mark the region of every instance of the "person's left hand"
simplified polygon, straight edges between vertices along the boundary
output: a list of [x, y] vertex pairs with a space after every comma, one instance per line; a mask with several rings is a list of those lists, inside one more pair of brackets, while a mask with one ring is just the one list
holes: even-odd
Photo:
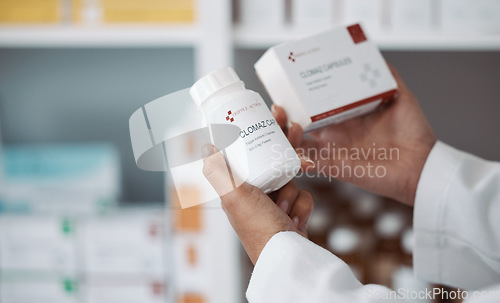
[[[232, 181], [229, 176], [227, 164], [223, 155], [210, 145], [206, 145], [203, 149], [204, 162], [203, 173], [207, 179], [221, 197], [222, 207], [237, 234], [253, 264], [255, 264], [261, 252], [269, 240], [276, 234], [282, 231], [294, 231], [307, 238], [307, 221], [313, 209], [314, 203], [311, 194], [304, 190], [299, 190], [294, 181], [290, 182], [278, 191], [268, 196], [259, 189], [251, 185], [245, 183], [232, 190]], [[273, 197], [276, 203], [270, 197]]]

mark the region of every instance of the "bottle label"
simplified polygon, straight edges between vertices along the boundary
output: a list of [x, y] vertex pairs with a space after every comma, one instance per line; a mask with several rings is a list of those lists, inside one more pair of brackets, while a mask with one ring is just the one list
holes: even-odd
[[240, 128], [239, 136], [238, 140], [226, 149], [226, 155], [229, 163], [234, 174], [239, 178], [246, 181], [255, 186], [259, 186], [268, 182], [272, 179], [283, 177], [291, 177], [282, 175], [287, 171], [290, 171], [290, 167], [284, 169], [284, 164], [298, 159], [297, 155], [261, 97], [257, 94], [252, 93], [227, 103], [215, 109], [210, 115], [210, 123], [222, 123], [234, 125]]

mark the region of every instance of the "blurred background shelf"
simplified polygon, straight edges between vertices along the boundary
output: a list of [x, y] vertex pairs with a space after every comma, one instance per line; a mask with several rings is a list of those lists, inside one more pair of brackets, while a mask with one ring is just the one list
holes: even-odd
[[195, 25], [166, 25], [162, 26], [134, 25], [129, 26], [125, 25], [106, 26], [97, 26], [93, 27], [87, 26], [0, 26], [0, 47], [86, 47], [191, 47], [195, 45], [199, 39], [199, 28]]
[[[32, 167], [39, 181], [46, 181], [40, 170], [42, 160], [64, 160], [72, 155], [78, 158], [72, 164], [88, 158], [97, 161], [92, 174], [82, 175], [80, 170], [92, 168], [88, 165], [74, 166], [77, 184], [87, 179], [85, 192], [95, 194], [98, 188], [112, 184], [105, 199], [70, 191], [66, 177], [59, 179], [51, 192], [27, 182], [2, 198], [2, 187], [10, 178], [0, 179], [0, 250], [19, 247], [16, 243], [25, 243], [25, 253], [51, 256], [55, 253], [46, 246], [28, 246], [44, 237], [59, 251], [91, 245], [114, 260], [113, 245], [121, 245], [118, 258], [127, 252], [131, 262], [144, 256], [133, 247], [161, 229], [176, 237], [174, 242], [165, 242], [166, 250], [176, 256], [164, 256], [166, 260], [175, 259], [185, 270], [164, 269], [177, 284], [171, 286], [174, 293], [145, 298], [129, 297], [127, 289], [145, 290], [141, 294], [153, 294], [166, 285], [141, 278], [118, 286], [106, 300], [96, 299], [92, 302], [120, 303], [126, 299], [142, 303], [173, 302], [242, 302], [252, 268], [224, 214], [219, 208], [174, 212], [168, 207], [165, 228], [154, 224], [139, 235], [114, 242], [87, 237], [80, 244], [78, 233], [70, 237], [61, 237], [61, 232], [71, 232], [71, 226], [83, 226], [85, 230], [117, 230], [121, 236], [139, 230], [138, 224], [130, 225], [130, 213], [138, 223], [156, 218], [141, 213], [150, 202], [161, 201], [158, 206], [170, 205], [176, 199], [172, 184], [164, 172], [147, 172], [137, 169], [132, 152], [128, 124], [131, 113], [145, 104], [163, 95], [189, 87], [201, 76], [223, 66], [233, 66], [247, 88], [259, 92], [270, 106], [271, 101], [256, 75], [253, 65], [270, 46], [328, 29], [335, 24], [344, 24], [362, 21], [366, 32], [379, 46], [385, 59], [396, 68], [419, 100], [421, 107], [439, 139], [455, 147], [491, 160], [500, 161], [500, 140], [491, 140], [498, 137], [500, 102], [500, 0], [253, 0], [0, 0], [0, 147], [4, 144], [4, 153], [19, 145], [30, 151], [22, 154], [34, 161], [19, 161]], [[411, 209], [337, 181], [300, 178], [296, 182], [315, 193], [316, 206], [309, 225], [311, 240], [333, 251], [327, 240], [338, 231], [354, 231], [368, 245], [382, 243], [374, 225], [379, 220], [403, 221], [405, 234], [411, 227]], [[86, 265], [79, 263], [88, 280], [70, 276], [68, 281], [52, 276], [50, 283], [64, 301], [37, 298], [37, 302], [88, 302], [76, 299], [109, 288], [109, 280], [87, 270]], [[14, 302], [14, 296], [26, 294], [41, 296], [47, 288], [28, 289], [31, 277], [20, 276], [20, 280], [5, 285], [0, 274], [0, 302]], [[374, 248], [363, 249], [362, 254], [371, 264], [360, 264], [369, 274], [372, 264], [383, 277], [366, 276], [364, 281], [396, 287], [390, 280], [394, 268], [381, 269], [372, 257], [385, 257]], [[46, 145], [52, 148], [52, 158], [33, 157], [33, 149]], [[12, 260], [25, 264], [26, 256], [13, 250], [8, 264], [12, 273], [17, 273]], [[73, 290], [73, 283], [84, 282], [80, 292], [69, 298], [64, 291]], [[105, 146], [101, 155], [107, 162], [89, 152], [89, 146]], [[100, 214], [109, 207], [115, 220], [105, 221]], [[79, 212], [75, 222], [66, 219], [68, 210]], [[107, 168], [111, 173], [108, 183], [98, 179]], [[58, 146], [77, 143], [74, 153]], [[44, 265], [51, 271], [53, 264], [30, 264], [24, 266], [34, 268]], [[54, 167], [54, 162], [46, 161], [47, 175]], [[176, 113], [187, 104], [180, 102], [172, 111]], [[158, 253], [160, 242], [147, 246]], [[27, 224], [24, 234], [13, 232]], [[0, 272], [5, 273], [6, 266], [1, 259]], [[195, 228], [178, 222], [195, 222]], [[162, 10], [154, 5], [167, 6], [173, 10]], [[24, 213], [18, 217], [8, 209]], [[97, 256], [88, 250], [86, 257]], [[126, 270], [126, 263], [116, 267]], [[9, 289], [24, 291], [5, 292]]]
[[[500, 50], [500, 35], [490, 35], [468, 34], [464, 35], [440, 33], [436, 31], [420, 32], [384, 32], [381, 31], [368, 34], [377, 44], [382, 50], [399, 51], [412, 51], [416, 50], [433, 51], [495, 51]], [[318, 32], [318, 27], [303, 28], [299, 28], [292, 26], [276, 26], [269, 28], [242, 25], [238, 25], [234, 27], [233, 35], [234, 43], [237, 48], [246, 49], [266, 49], [276, 44], [306, 36], [310, 34]]]
[[[142, 26], [97, 26], [93, 27], [83, 26], [0, 26], [0, 48], [81, 48], [118, 47], [196, 47], [201, 38], [201, 32], [198, 26], [194, 25]], [[430, 32], [399, 33], [380, 32], [369, 35], [382, 50], [393, 51], [500, 51], [500, 35], [458, 35]], [[305, 29], [284, 26], [267, 30], [240, 25], [234, 28], [232, 39], [235, 48], [244, 49], [266, 49], [276, 44], [306, 36], [317, 31], [315, 28]]]

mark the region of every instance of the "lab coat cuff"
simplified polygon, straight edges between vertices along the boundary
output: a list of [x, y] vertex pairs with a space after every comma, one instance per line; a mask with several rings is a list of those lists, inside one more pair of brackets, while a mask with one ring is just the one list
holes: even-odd
[[464, 153], [438, 141], [432, 149], [427, 159], [421, 174], [416, 193], [414, 208], [414, 242], [413, 261], [416, 275], [421, 278], [433, 282], [441, 281], [444, 251], [444, 237], [443, 232], [444, 216], [446, 213], [448, 191], [450, 190], [450, 185], [464, 158]]
[[299, 250], [304, 245], [303, 241], [306, 240], [300, 235], [295, 232], [289, 231], [276, 233], [267, 243], [261, 253], [255, 265], [249, 284], [246, 295], [249, 302], [265, 302], [266, 298], [260, 297], [267, 292], [265, 290], [272, 284], [276, 284], [275, 278], [276, 276], [276, 272], [280, 272], [281, 263], [285, 262], [287, 256], [294, 251]]

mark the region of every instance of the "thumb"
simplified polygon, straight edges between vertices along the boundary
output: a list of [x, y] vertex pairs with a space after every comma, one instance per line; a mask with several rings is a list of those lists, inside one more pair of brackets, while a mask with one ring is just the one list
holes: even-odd
[[204, 157], [203, 162], [203, 174], [215, 190], [221, 199], [223, 208], [227, 212], [229, 211], [228, 215], [239, 218], [258, 211], [262, 208], [266, 208], [276, 206], [272, 200], [258, 188], [243, 182], [239, 181], [237, 177], [233, 175], [222, 153], [216, 149], [213, 145], [208, 144], [203, 147], [202, 153]]
[[236, 182], [231, 176], [229, 168], [221, 152], [217, 152], [212, 146], [204, 146], [203, 151], [205, 157], [203, 171], [204, 175], [214, 188], [221, 198], [221, 204], [232, 226], [242, 243], [253, 264], [256, 262], [262, 250], [266, 244], [276, 233], [286, 230], [295, 230], [295, 226], [287, 214], [282, 211], [271, 199], [258, 188], [243, 182], [239, 186], [235, 186]]
[[226, 161], [222, 153], [214, 146], [210, 144], [207, 144], [202, 147], [203, 163], [203, 173], [205, 177], [209, 182], [220, 197], [224, 196], [235, 189], [241, 183], [235, 178], [226, 162]]

